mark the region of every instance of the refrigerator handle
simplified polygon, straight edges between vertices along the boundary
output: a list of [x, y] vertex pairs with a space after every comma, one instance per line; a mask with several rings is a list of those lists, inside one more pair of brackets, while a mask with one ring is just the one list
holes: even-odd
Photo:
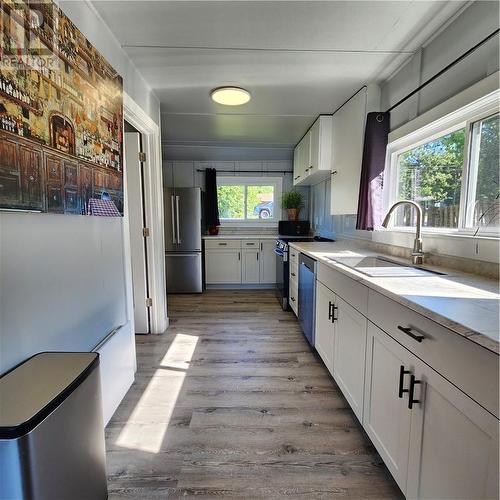
[[171, 195], [171, 212], [172, 232], [172, 243], [175, 244], [176, 244], [175, 227], [175, 212], [174, 201], [174, 197], [175, 196]]
[[180, 232], [180, 225], [179, 220], [180, 216], [179, 209], [179, 196], [175, 196], [176, 200], [176, 212], [177, 236], [177, 243], [180, 244], [181, 244]]

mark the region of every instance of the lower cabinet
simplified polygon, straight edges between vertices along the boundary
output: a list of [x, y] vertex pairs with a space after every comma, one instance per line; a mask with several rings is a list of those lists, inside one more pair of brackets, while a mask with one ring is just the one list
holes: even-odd
[[408, 499], [487, 499], [498, 498], [498, 420], [486, 410], [430, 367], [373, 324], [369, 323], [367, 338], [366, 375], [363, 426], [401, 489]]
[[276, 245], [275, 240], [260, 240], [260, 256], [259, 260], [260, 264], [260, 283], [265, 284], [272, 284], [276, 283], [276, 255], [274, 251]]
[[228, 248], [227, 250], [223, 250], [205, 251], [205, 258], [206, 280], [207, 284], [226, 284], [241, 283], [241, 250]]
[[401, 490], [405, 491], [407, 478], [411, 412], [408, 408], [408, 386], [410, 378], [410, 372], [413, 373], [414, 367], [411, 363], [409, 352], [385, 333], [368, 321], [366, 357], [366, 371], [363, 420], [363, 426]]
[[412, 387], [414, 387], [413, 399], [419, 401], [412, 405], [408, 475], [406, 495], [411, 499], [493, 499], [499, 497], [498, 473], [499, 469], [499, 421], [487, 411], [426, 364], [415, 358], [415, 384], [410, 385], [408, 398], [412, 398]]
[[316, 281], [316, 308], [315, 343], [315, 347], [322, 359], [325, 365], [333, 376], [334, 356], [334, 339], [336, 312], [336, 304], [335, 306], [336, 297], [334, 293], [319, 281]]
[[254, 249], [248, 249], [244, 248], [242, 251], [242, 276], [241, 282], [245, 284], [256, 284], [260, 283], [260, 267], [259, 256], [260, 252], [258, 247]]
[[360, 312], [336, 295], [337, 315], [337, 320], [335, 324], [333, 374], [336, 381], [360, 422], [363, 418], [364, 381], [365, 377], [365, 360], [366, 340], [367, 320]]
[[276, 280], [276, 256], [274, 252], [275, 240], [251, 240], [221, 239], [208, 239], [205, 243], [205, 276], [206, 284], [248, 284], [274, 284]]

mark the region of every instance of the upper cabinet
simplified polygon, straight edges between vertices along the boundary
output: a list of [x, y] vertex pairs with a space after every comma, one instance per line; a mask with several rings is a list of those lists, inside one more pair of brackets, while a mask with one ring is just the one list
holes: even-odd
[[298, 144], [294, 151], [294, 169], [293, 173], [294, 185], [311, 185], [321, 181], [330, 175], [332, 159], [332, 116], [328, 116], [324, 115], [319, 117]]
[[357, 214], [360, 177], [364, 139], [364, 132], [367, 113], [371, 111], [379, 111], [380, 99], [380, 88], [375, 85], [369, 85], [362, 89], [333, 115], [333, 157], [331, 167], [332, 172], [331, 193], [331, 215], [352, 214]]

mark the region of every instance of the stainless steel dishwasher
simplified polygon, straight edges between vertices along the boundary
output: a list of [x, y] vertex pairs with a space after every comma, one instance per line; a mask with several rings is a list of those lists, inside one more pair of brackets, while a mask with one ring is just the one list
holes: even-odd
[[301, 252], [299, 259], [299, 275], [298, 292], [299, 314], [299, 323], [304, 334], [311, 346], [314, 346], [315, 316], [315, 292], [316, 270], [316, 261]]

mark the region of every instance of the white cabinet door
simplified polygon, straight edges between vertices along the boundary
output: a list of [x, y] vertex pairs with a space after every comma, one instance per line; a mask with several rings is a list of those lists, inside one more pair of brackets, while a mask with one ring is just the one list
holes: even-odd
[[336, 303], [338, 307], [337, 314], [337, 319], [335, 331], [334, 360], [333, 366], [335, 379], [358, 419], [361, 423], [363, 418], [363, 408], [366, 342], [367, 319], [355, 309], [337, 296]]
[[331, 176], [331, 215], [344, 214], [355, 214], [357, 210], [362, 157], [363, 153], [366, 116], [368, 112], [380, 110], [380, 88], [375, 84], [371, 84], [366, 88], [361, 90], [333, 115], [332, 151], [333, 150], [331, 169], [335, 174]]
[[320, 153], [320, 119], [318, 118], [311, 128], [309, 132], [310, 138], [309, 142], [310, 148], [309, 161], [306, 167], [308, 175], [319, 169]]
[[[431, 368], [415, 357], [415, 381], [413, 399], [420, 401], [412, 404], [411, 415], [411, 428], [407, 491], [407, 499], [489, 499], [498, 498], [498, 455], [499, 423], [497, 419]], [[412, 385], [408, 396], [412, 395]]]
[[334, 342], [334, 335], [335, 333], [334, 320], [336, 312], [334, 308], [336, 298], [334, 293], [317, 280], [316, 285], [316, 300], [315, 333], [315, 347], [322, 359], [325, 365], [333, 376]]
[[229, 249], [225, 250], [207, 251], [205, 253], [205, 268], [206, 284], [234, 284], [241, 283], [241, 251], [236, 249]]
[[260, 283], [267, 284], [271, 284], [276, 283], [276, 254], [274, 253], [275, 245], [275, 240], [260, 240]]
[[260, 252], [258, 247], [254, 249], [243, 249], [242, 254], [242, 283], [249, 284], [255, 284], [260, 282], [260, 264], [259, 260]]
[[411, 412], [408, 407], [408, 391], [410, 376], [414, 369], [411, 354], [392, 338], [373, 324], [368, 321], [366, 361], [366, 373], [364, 403], [363, 426], [402, 491], [406, 491]]

